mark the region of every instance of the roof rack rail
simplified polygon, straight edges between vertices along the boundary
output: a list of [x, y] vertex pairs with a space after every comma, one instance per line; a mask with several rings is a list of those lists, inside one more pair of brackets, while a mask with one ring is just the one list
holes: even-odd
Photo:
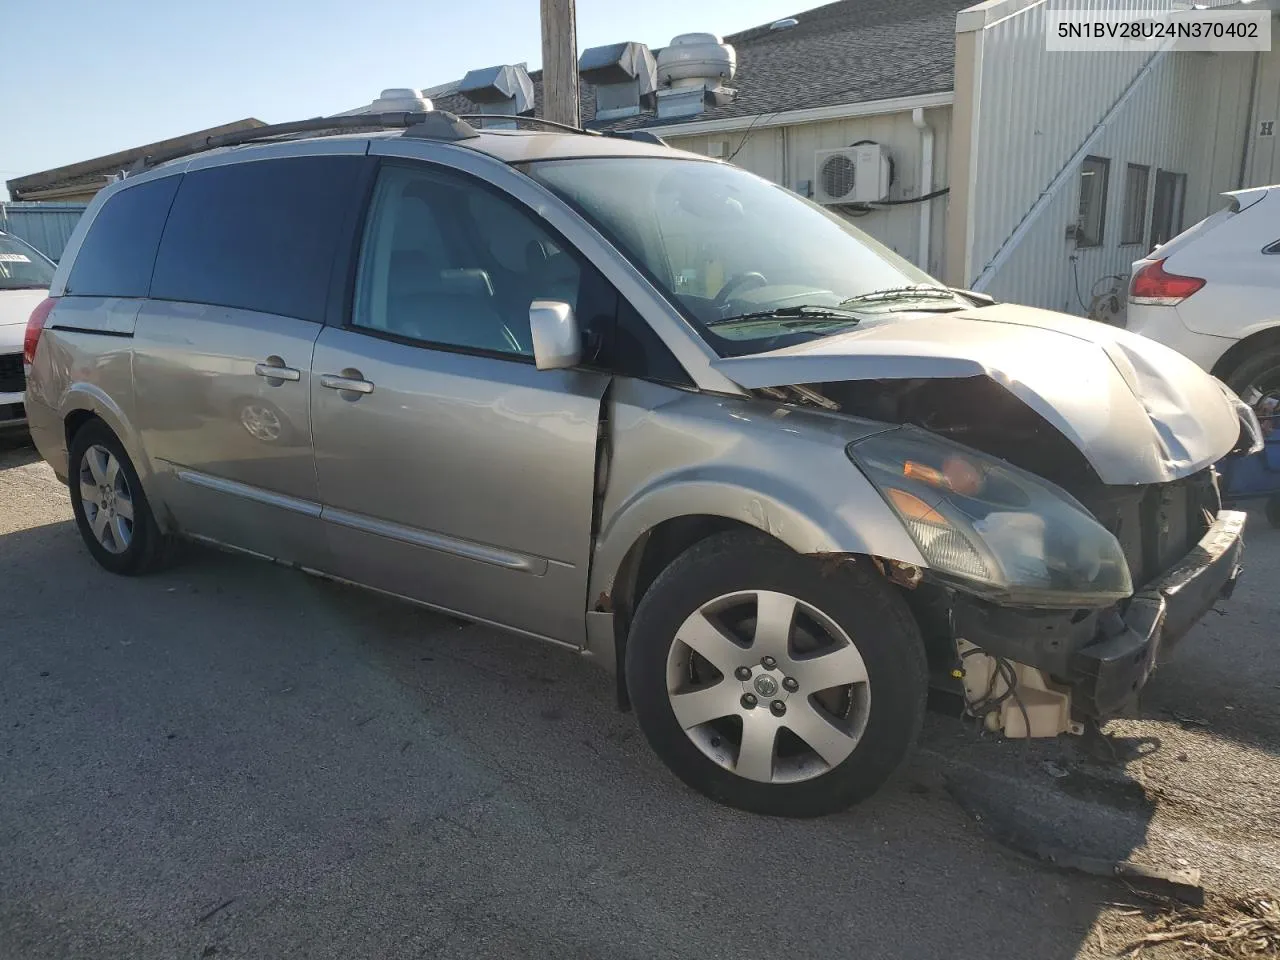
[[566, 133], [580, 133], [590, 137], [613, 137], [619, 140], [635, 140], [641, 143], [654, 143], [665, 148], [668, 143], [655, 133], [651, 133], [647, 130], [590, 130], [585, 127], [576, 127], [566, 123], [559, 123], [554, 120], [545, 120], [541, 117], [529, 117], [511, 116], [499, 113], [460, 113], [457, 118], [470, 123], [477, 120], [500, 120], [506, 123], [525, 123], [537, 127], [548, 127], [553, 130], [562, 130]]
[[609, 137], [630, 140], [664, 146], [668, 146], [667, 142], [660, 136], [647, 130], [638, 129], [636, 130], [617, 130], [605, 131], [603, 135]]
[[534, 116], [491, 114], [459, 114], [458, 119], [468, 122], [477, 121], [498, 121], [518, 124], [523, 123], [568, 132], [592, 136], [600, 136], [599, 132]]
[[176, 150], [140, 157], [129, 172], [134, 173], [167, 161], [220, 148], [258, 142], [266, 142], [300, 134], [323, 134], [367, 130], [371, 131], [403, 128], [406, 136], [455, 141], [479, 136], [479, 131], [453, 114], [443, 111], [418, 111], [319, 117], [265, 126], [208, 137], [203, 142]]

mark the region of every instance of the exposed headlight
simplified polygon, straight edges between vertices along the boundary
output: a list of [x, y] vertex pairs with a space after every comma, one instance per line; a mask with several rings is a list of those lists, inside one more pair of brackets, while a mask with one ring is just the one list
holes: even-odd
[[918, 429], [905, 427], [850, 443], [846, 451], [900, 517], [935, 574], [967, 592], [1005, 603], [1060, 607], [1106, 606], [1133, 593], [1129, 568], [1119, 542], [1081, 504], [1064, 491], [1025, 471]]

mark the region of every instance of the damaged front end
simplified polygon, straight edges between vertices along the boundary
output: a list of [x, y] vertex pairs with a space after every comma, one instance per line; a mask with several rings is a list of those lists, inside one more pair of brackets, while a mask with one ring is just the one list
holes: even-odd
[[1219, 598], [1230, 594], [1240, 570], [1244, 514], [1222, 510], [1213, 466], [1162, 484], [1104, 484], [1080, 452], [1033, 412], [982, 377], [957, 380], [876, 382], [809, 385], [794, 399], [816, 405], [806, 394], [823, 397], [824, 406], [902, 424], [848, 444], [847, 453], [899, 517], [929, 565], [904, 572], [890, 560], [880, 567], [904, 592], [925, 634], [936, 683], [963, 694], [967, 712], [1010, 737], [1048, 736], [1081, 731], [1084, 720], [1101, 720], [1127, 711], [1157, 662]]

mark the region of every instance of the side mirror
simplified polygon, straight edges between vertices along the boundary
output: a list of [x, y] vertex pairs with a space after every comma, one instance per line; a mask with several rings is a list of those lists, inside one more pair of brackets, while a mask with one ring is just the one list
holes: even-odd
[[529, 319], [535, 363], [539, 370], [560, 369], [576, 366], [581, 360], [582, 347], [580, 330], [572, 307], [563, 301], [535, 300], [530, 304]]

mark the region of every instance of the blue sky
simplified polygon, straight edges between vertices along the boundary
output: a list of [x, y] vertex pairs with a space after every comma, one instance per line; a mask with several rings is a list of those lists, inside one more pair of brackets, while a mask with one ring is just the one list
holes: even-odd
[[[455, 79], [471, 68], [526, 60], [535, 69], [540, 60], [539, 1], [531, 0], [374, 0], [361, 4], [345, 0], [56, 0], [57, 15], [43, 32], [32, 19], [6, 17], [3, 75], [7, 94], [0, 98], [0, 181], [250, 116], [272, 123], [332, 113], [370, 102], [384, 86], [427, 87]], [[579, 48], [631, 39], [659, 47], [680, 32], [707, 31], [725, 34], [780, 18], [817, 3], [789, 0], [577, 0]]]

